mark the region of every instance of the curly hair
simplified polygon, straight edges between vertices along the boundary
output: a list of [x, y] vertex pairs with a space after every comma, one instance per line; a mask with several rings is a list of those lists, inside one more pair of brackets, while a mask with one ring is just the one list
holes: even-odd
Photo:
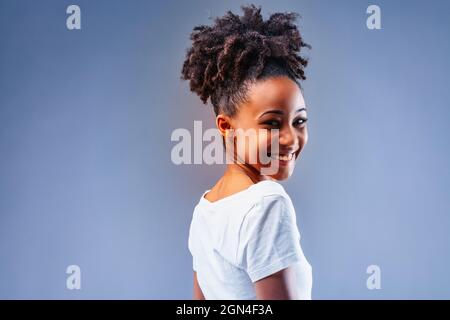
[[306, 79], [304, 69], [307, 65], [307, 59], [299, 55], [301, 48], [311, 46], [305, 43], [297, 27], [294, 23], [299, 15], [291, 12], [271, 14], [265, 22], [261, 14], [261, 8], [250, 5], [241, 7], [243, 11], [243, 16], [239, 16], [229, 11], [222, 17], [214, 19], [214, 26], [201, 25], [194, 28], [190, 36], [193, 45], [186, 50], [186, 58], [183, 64], [181, 80], [189, 80], [190, 90], [198, 95], [205, 105], [209, 98], [216, 115], [222, 112], [230, 116], [236, 115], [238, 104], [245, 101], [249, 83], [269, 77], [284, 75], [289, 77], [299, 85], [298, 79], [302, 80]]

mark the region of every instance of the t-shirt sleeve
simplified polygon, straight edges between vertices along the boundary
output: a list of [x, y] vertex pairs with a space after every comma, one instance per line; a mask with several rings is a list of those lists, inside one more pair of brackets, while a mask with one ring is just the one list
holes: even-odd
[[197, 265], [196, 256], [193, 256], [192, 259], [192, 265], [193, 271], [197, 272]]
[[259, 280], [279, 271], [302, 259], [302, 253], [300, 245], [300, 235], [296, 223], [296, 218], [294, 208], [288, 199], [281, 195], [264, 196], [248, 213], [243, 220], [241, 228], [239, 245], [237, 255], [238, 262], [243, 269], [245, 269], [252, 282]]
[[192, 265], [193, 271], [197, 272], [197, 255], [195, 254], [194, 243], [194, 225], [193, 221], [192, 221], [190, 226], [188, 240], [188, 248], [192, 256]]

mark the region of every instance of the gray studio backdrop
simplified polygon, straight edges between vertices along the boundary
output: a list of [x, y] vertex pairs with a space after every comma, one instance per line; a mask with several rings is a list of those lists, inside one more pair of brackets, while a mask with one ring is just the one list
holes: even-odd
[[[178, 128], [193, 129], [194, 120], [202, 120], [205, 129], [214, 126], [212, 109], [202, 105], [178, 76], [193, 26], [212, 22], [208, 17], [222, 15], [229, 9], [238, 12], [242, 1], [130, 1], [0, 0], [0, 298], [55, 298], [59, 299], [102, 298], [174, 299], [191, 298], [192, 272], [187, 240], [192, 211], [202, 192], [211, 187], [224, 171], [224, 165], [174, 165], [171, 160], [171, 133]], [[262, 6], [264, 15], [279, 11], [298, 11], [305, 40], [312, 45], [304, 92], [309, 111], [310, 139], [293, 177], [282, 183], [294, 201], [304, 251], [314, 269], [313, 299], [450, 298], [449, 168], [450, 158], [450, 90], [449, 1], [357, 1], [279, 0], [252, 2]], [[75, 3], [81, 10], [81, 29], [68, 30], [66, 8]], [[367, 29], [368, 5], [377, 4], [381, 10], [381, 30]], [[68, 289], [67, 266], [77, 265], [81, 272], [81, 289]], [[382, 288], [368, 290], [368, 266], [379, 266]]]

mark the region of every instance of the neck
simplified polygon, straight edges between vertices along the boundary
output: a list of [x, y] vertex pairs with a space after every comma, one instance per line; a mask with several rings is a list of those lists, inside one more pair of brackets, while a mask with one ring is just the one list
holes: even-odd
[[257, 183], [264, 180], [271, 180], [269, 177], [261, 175], [255, 168], [245, 163], [232, 163], [227, 165], [227, 168], [224, 174], [224, 176], [244, 176], [251, 180], [253, 183]]

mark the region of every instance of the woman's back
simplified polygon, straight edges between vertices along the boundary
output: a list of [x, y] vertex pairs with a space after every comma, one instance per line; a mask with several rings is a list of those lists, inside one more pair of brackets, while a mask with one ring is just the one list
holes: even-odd
[[303, 254], [300, 244], [300, 234], [297, 227], [295, 212], [290, 199], [282, 186], [277, 182], [266, 180], [251, 185], [245, 189], [223, 198], [212, 202], [204, 197], [210, 190], [205, 191], [194, 210], [189, 235], [189, 249], [193, 256], [193, 268], [197, 273], [198, 282], [206, 299], [256, 299], [254, 286], [255, 282], [290, 265], [294, 266], [297, 277], [297, 299], [311, 299], [312, 274], [310, 265]]

